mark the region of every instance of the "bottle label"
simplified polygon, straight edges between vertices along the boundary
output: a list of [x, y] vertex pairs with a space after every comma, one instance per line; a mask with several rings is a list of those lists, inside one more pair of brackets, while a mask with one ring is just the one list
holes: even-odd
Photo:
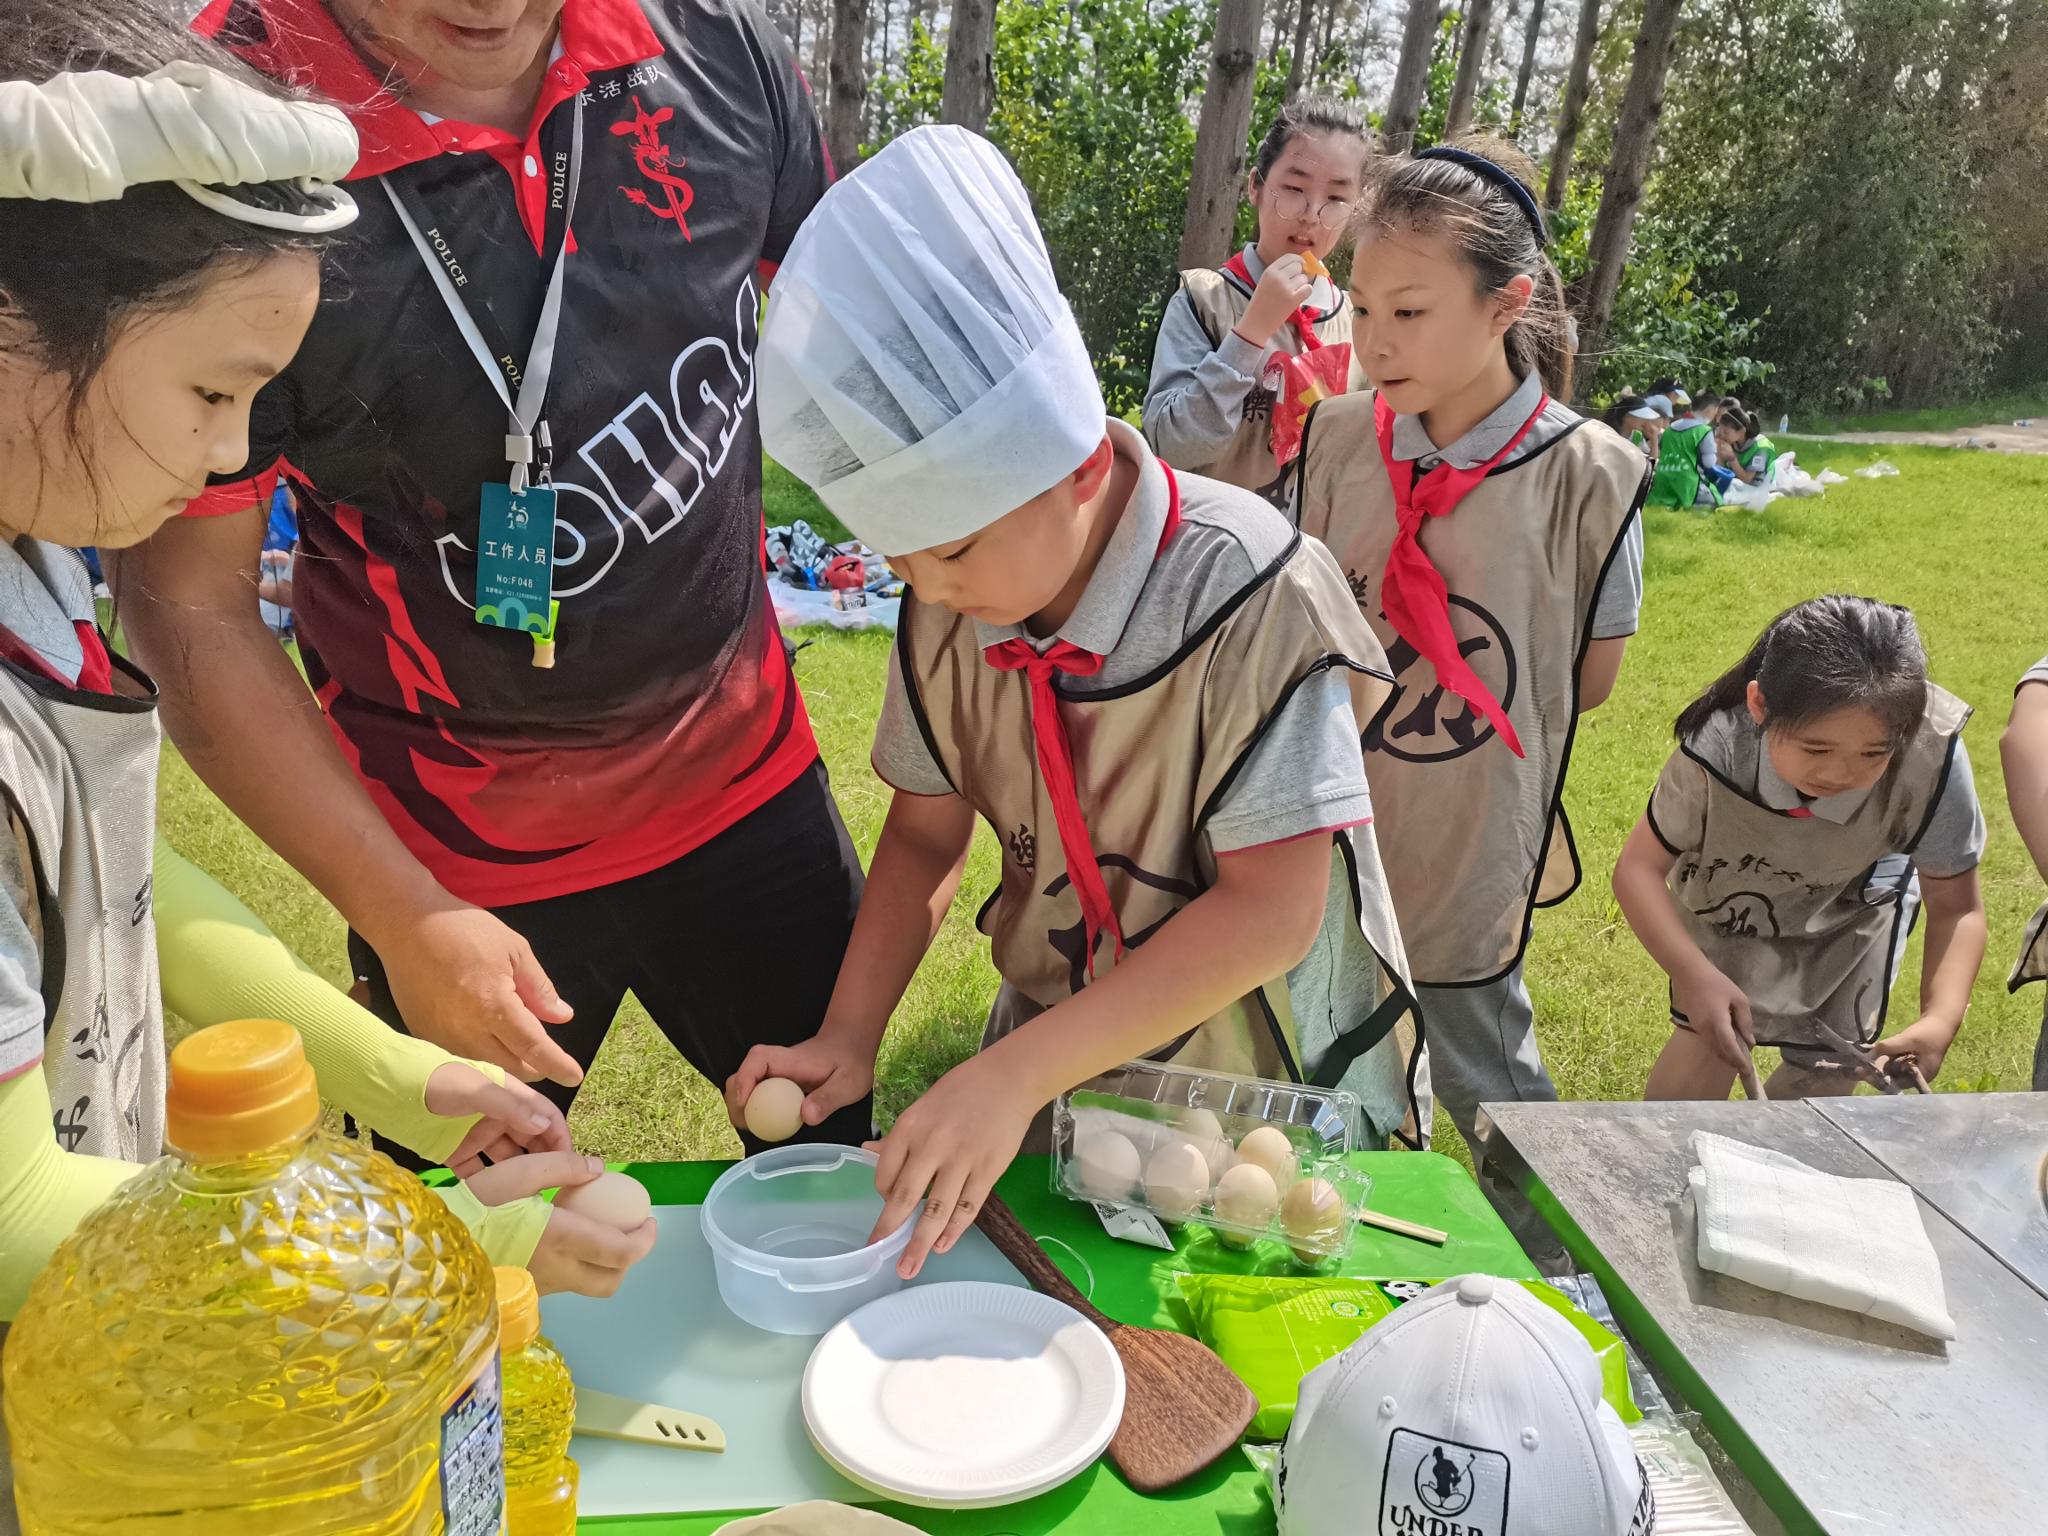
[[445, 1536], [498, 1536], [504, 1529], [505, 1506], [502, 1383], [499, 1356], [493, 1348], [486, 1367], [441, 1415], [441, 1495]]

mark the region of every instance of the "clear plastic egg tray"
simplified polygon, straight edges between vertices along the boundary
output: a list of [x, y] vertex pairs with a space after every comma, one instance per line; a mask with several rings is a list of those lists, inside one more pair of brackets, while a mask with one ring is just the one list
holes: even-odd
[[1263, 1242], [1275, 1243], [1305, 1268], [1327, 1269], [1343, 1256], [1369, 1196], [1371, 1179], [1349, 1163], [1348, 1154], [1363, 1147], [1361, 1106], [1352, 1093], [1150, 1062], [1132, 1062], [1061, 1094], [1054, 1107], [1052, 1176], [1054, 1191], [1079, 1200], [1147, 1211], [1169, 1225], [1196, 1223], [1212, 1229], [1225, 1247], [1247, 1249]]

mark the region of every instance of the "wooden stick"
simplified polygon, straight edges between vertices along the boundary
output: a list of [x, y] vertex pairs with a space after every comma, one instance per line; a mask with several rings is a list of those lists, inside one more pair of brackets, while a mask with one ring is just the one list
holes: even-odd
[[1362, 1224], [1424, 1242], [1440, 1246], [1447, 1242], [1449, 1233], [1439, 1229], [1374, 1212], [1368, 1209], [1360, 1212], [1357, 1219]]
[[1754, 1102], [1766, 1102], [1768, 1098], [1752, 1057], [1745, 1051], [1739, 1068], [1740, 1076], [1747, 1097]]

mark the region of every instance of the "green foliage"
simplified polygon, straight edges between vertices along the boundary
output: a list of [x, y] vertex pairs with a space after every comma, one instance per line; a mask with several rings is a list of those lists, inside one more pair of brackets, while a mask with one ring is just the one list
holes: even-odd
[[[1708, 281], [1738, 292], [1746, 310], [1761, 317], [1755, 345], [1779, 364], [1769, 396], [1796, 409], [1857, 409], [1886, 398], [1911, 405], [1959, 397], [1983, 385], [2003, 339], [1995, 320], [1997, 262], [1982, 177], [2019, 127], [1988, 146], [1972, 131], [2010, 0], [1846, 0], [1823, 11], [1798, 0], [1758, 0], [1697, 18], [1682, 31], [1648, 208], [1685, 228], [1716, 230]], [[1638, 249], [1656, 238], [1639, 230]]]
[[[1120, 414], [1141, 402], [1160, 317], [1173, 292], [1196, 131], [1187, 107], [1205, 79], [1211, 20], [1208, 10], [1186, 3], [1156, 6], [1144, 0], [1042, 0], [999, 5], [994, 50], [995, 104], [988, 135], [1010, 156], [1033, 199], [1057, 273], [1094, 357], [1111, 412]], [[903, 69], [880, 85], [882, 140], [938, 115], [944, 51], [919, 24], [902, 57]]]
[[[1639, 215], [1602, 354], [1596, 361], [1588, 398], [1599, 407], [1663, 374], [1730, 392], [1770, 377], [1774, 366], [1751, 355], [1762, 318], [1743, 316], [1736, 292], [1708, 287], [1703, 275], [1719, 270], [1730, 257], [1725, 237], [1710, 226], [1692, 226], [1684, 217], [1652, 209]], [[1599, 184], [1588, 176], [1570, 182], [1564, 204], [1553, 218], [1553, 258], [1569, 287], [1589, 273], [1588, 246], [1600, 198]]]

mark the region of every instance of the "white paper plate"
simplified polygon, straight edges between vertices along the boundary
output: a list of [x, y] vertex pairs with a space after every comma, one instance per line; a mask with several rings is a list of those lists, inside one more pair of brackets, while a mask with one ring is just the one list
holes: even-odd
[[1029, 1290], [977, 1282], [955, 1282], [906, 1290], [854, 1311], [820, 1340], [804, 1372], [801, 1399], [807, 1430], [820, 1455], [851, 1480], [894, 1500], [926, 1507], [967, 1509], [1011, 1503], [1057, 1487], [1096, 1461], [1120, 1424], [1126, 1388], [1121, 1362], [1103, 1333], [1066, 1305]]

